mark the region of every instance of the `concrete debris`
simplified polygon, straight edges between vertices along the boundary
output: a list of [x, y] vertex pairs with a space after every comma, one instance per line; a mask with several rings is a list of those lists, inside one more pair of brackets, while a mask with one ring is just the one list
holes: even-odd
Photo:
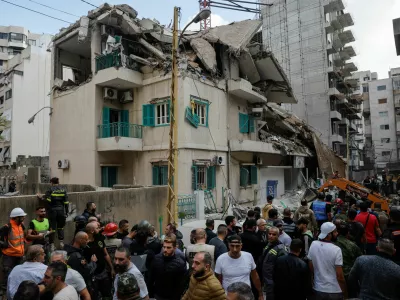
[[261, 78], [258, 72], [257, 68], [251, 55], [248, 50], [244, 50], [241, 54], [239, 59], [239, 63], [240, 71], [244, 78], [253, 84], [259, 82]]
[[128, 56], [130, 57], [130, 58], [141, 64], [150, 66], [155, 65], [152, 62], [148, 60], [132, 54]]
[[80, 25], [78, 35], [78, 43], [84, 42], [88, 37], [89, 31], [89, 23], [90, 21], [88, 17], [84, 16], [83, 15], [80, 19]]
[[146, 49], [152, 53], [160, 59], [162, 60], [166, 60], [166, 56], [163, 52], [159, 50], [155, 47], [142, 38], [140, 38], [139, 41], [139, 43], [143, 45]]
[[215, 74], [217, 69], [217, 65], [216, 54], [213, 46], [207, 41], [201, 38], [196, 38], [198, 39], [191, 39], [190, 44], [193, 49], [196, 53], [198, 57], [203, 64], [206, 69], [213, 74]]
[[173, 33], [171, 29], [161, 25], [158, 21], [145, 18], [141, 20], [140, 19], [139, 23], [142, 28], [144, 33], [147, 33], [157, 40], [162, 43], [165, 43], [172, 44], [173, 40]]

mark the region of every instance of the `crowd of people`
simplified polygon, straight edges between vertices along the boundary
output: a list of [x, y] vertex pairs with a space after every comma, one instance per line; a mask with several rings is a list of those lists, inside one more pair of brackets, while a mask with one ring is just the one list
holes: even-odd
[[[361, 200], [353, 204], [337, 199], [333, 202], [331, 196], [320, 193], [311, 206], [304, 200], [295, 212], [285, 208], [281, 217], [273, 203], [273, 198], [269, 196], [263, 209], [256, 207], [247, 211], [247, 217], [241, 226], [234, 216], [227, 216], [224, 221], [215, 228], [215, 220], [207, 219], [204, 228], [194, 228], [189, 235], [190, 244], [184, 245], [183, 235], [173, 223], [166, 226], [162, 236], [157, 233], [154, 226], [145, 220], [133, 224], [125, 218], [117, 223], [102, 224], [94, 203], [89, 201], [84, 212], [75, 218], [75, 232], [72, 242], [64, 242], [64, 231], [56, 224], [66, 224], [59, 217], [68, 213], [65, 207], [67, 198], [58, 187], [53, 189], [57, 203], [56, 213], [52, 213], [53, 205], [48, 215], [45, 206], [36, 208], [36, 218], [31, 220], [27, 230], [23, 225], [27, 214], [20, 208], [13, 209], [10, 214], [10, 221], [0, 229], [0, 237], [3, 299], [26, 300], [40, 299], [73, 300], [108, 299], [135, 300], [140, 299], [179, 300], [228, 299], [232, 300], [291, 299], [345, 299], [349, 298], [370, 299], [400, 299], [400, 230], [400, 209], [392, 207], [389, 215], [381, 211], [377, 202], [372, 210], [369, 201]], [[54, 232], [58, 233], [60, 243], [58, 251], [54, 246]], [[52, 193], [42, 198], [52, 200]]]

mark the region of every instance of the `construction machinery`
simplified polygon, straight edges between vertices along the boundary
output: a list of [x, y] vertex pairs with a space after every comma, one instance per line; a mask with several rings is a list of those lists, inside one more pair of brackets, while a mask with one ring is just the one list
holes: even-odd
[[360, 184], [351, 181], [344, 178], [334, 178], [326, 181], [326, 183], [321, 186], [318, 190], [318, 192], [324, 192], [324, 190], [330, 188], [335, 187], [341, 190], [343, 190], [349, 193], [353, 193], [360, 196], [361, 198], [366, 199], [372, 201], [372, 208], [374, 208], [376, 203], [381, 203], [381, 209], [389, 213], [390, 209], [389, 206], [389, 202], [387, 198], [383, 196], [378, 193], [371, 190]]

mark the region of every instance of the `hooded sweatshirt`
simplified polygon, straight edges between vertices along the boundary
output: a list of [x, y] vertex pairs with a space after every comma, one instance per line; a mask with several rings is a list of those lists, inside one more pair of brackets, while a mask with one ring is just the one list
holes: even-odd
[[313, 211], [306, 206], [300, 206], [296, 211], [293, 218], [294, 222], [297, 222], [302, 217], [308, 220], [309, 224], [308, 225], [308, 229], [312, 231], [318, 229], [318, 225]]
[[67, 253], [68, 259], [67, 264], [73, 269], [80, 273], [84, 279], [87, 284], [91, 282], [90, 281], [96, 268], [96, 263], [92, 261], [88, 262], [86, 260], [84, 256], [83, 251], [82, 249], [73, 247], [72, 245], [66, 244], [65, 243], [64, 248], [64, 249]]

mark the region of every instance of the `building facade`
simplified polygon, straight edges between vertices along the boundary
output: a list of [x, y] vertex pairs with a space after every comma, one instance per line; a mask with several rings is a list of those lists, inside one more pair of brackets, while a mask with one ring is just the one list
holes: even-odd
[[[136, 12], [126, 6], [103, 6], [89, 13], [89, 27], [84, 17], [55, 37], [52, 53], [52, 78], [53, 90], [51, 104], [54, 109], [51, 117], [50, 160], [51, 176], [58, 176], [61, 182], [68, 184], [76, 183], [107, 187], [117, 184], [138, 185], [166, 185], [168, 177], [168, 162], [171, 79], [167, 58], [171, 52], [168, 29], [161, 35], [156, 32], [143, 39], [137, 36], [150, 21], [136, 19]], [[221, 207], [226, 196], [225, 190], [230, 187], [232, 196], [242, 202], [258, 202], [269, 193], [279, 197], [287, 190], [297, 188], [303, 181], [301, 170], [305, 175], [305, 160], [313, 154], [298, 139], [297, 128], [283, 121], [286, 111], [279, 111], [278, 103], [294, 103], [295, 99], [285, 74], [272, 54], [253, 48], [254, 56], [249, 49], [252, 39], [262, 25], [260, 21], [252, 20], [219, 27], [211, 34], [222, 39], [213, 46], [205, 32], [188, 38], [181, 49], [178, 91], [178, 190], [180, 195], [190, 195], [197, 190], [205, 190], [216, 206]], [[233, 32], [237, 35], [237, 40], [224, 41], [224, 36]], [[123, 24], [120, 28], [108, 24]]]
[[17, 26], [0, 26], [0, 73], [4, 72], [8, 67], [7, 62], [16, 55], [21, 53], [23, 49], [24, 49], [31, 45], [34, 46], [40, 46], [39, 42], [40, 34], [35, 34], [30, 32], [25, 28]]
[[19, 53], [7, 61], [7, 67], [0, 76], [0, 113], [2, 117], [8, 121], [6, 128], [1, 132], [0, 149], [0, 166], [8, 166], [16, 162], [18, 156], [35, 156], [44, 157], [49, 155], [49, 123], [50, 119], [49, 115], [50, 109], [40, 113], [36, 117], [33, 124], [28, 124], [28, 120], [38, 111], [42, 108], [50, 106], [50, 80], [51, 54], [46, 50], [51, 40], [51, 35], [42, 35]]
[[[263, 22], [263, 43], [267, 50], [271, 50], [276, 56], [289, 78], [298, 102], [294, 105], [284, 105], [287, 109], [305, 121], [319, 133], [323, 142], [337, 152], [341, 156], [347, 159], [347, 140], [355, 140], [351, 147], [362, 148], [362, 102], [360, 96], [357, 92], [359, 88], [357, 80], [348, 81], [347, 79], [357, 68], [351, 59], [356, 56], [355, 50], [351, 44], [355, 39], [350, 27], [354, 24], [351, 15], [345, 11], [344, 0], [277, 0], [270, 6], [263, 6], [262, 10]], [[349, 155], [351, 167], [357, 169], [362, 165], [362, 161], [357, 155]]]

